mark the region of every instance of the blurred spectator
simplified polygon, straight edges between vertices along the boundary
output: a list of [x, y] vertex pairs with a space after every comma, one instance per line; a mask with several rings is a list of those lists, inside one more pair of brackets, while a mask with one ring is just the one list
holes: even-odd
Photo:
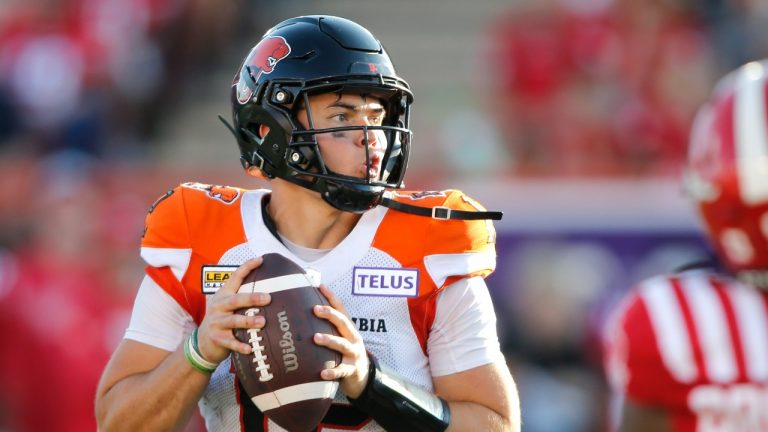
[[28, 221], [30, 235], [26, 242], [3, 254], [2, 277], [4, 289], [0, 291], [0, 326], [4, 335], [0, 343], [0, 404], [3, 408], [0, 425], [8, 430], [21, 431], [55, 430], [64, 431], [95, 430], [93, 400], [100, 371], [125, 328], [130, 312], [132, 294], [111, 277], [103, 246], [104, 233], [118, 228], [104, 218], [99, 183], [87, 161], [79, 157], [67, 156], [48, 161], [39, 167], [45, 175], [29, 197], [34, 208], [34, 218]]
[[[25, 163], [17, 173], [4, 164], [1, 193], [16, 212], [11, 216], [3, 204], [0, 209], [0, 244], [0, 330], [5, 335], [0, 341], [0, 430], [20, 432], [48, 430], [67, 431], [88, 431], [96, 429], [93, 402], [100, 373], [127, 327], [137, 283], [135, 276], [143, 265], [135, 256], [135, 245], [142, 232], [148, 198], [136, 177], [142, 178], [142, 170], [124, 171], [112, 167], [105, 169], [92, 157], [73, 151], [55, 153], [35, 164]], [[185, 431], [190, 432], [202, 430], [202, 423], [198, 416]], [[14, 176], [22, 178], [16, 183], [7, 182]], [[6, 235], [13, 230], [15, 236]]]
[[235, 2], [222, 4], [200, 0], [6, 0], [0, 19], [0, 115], [0, 145], [3, 152], [37, 155], [68, 149], [111, 158], [145, 156], [150, 141], [192, 84], [198, 75], [210, 71], [201, 66], [214, 66], [238, 29], [234, 22], [248, 14], [237, 14]]
[[723, 75], [736, 66], [752, 60], [768, 57], [768, 3], [762, 0], [709, 0], [710, 6], [706, 9], [719, 62], [717, 70], [718, 75]]
[[563, 1], [551, 0], [518, 6], [492, 24], [491, 32], [495, 47], [491, 54], [505, 96], [496, 98], [495, 112], [519, 167], [518, 174], [573, 175], [673, 175], [683, 152], [687, 128], [695, 108], [702, 99], [714, 76], [711, 52], [705, 28], [691, 3], [681, 0], [647, 0]]
[[[521, 242], [500, 262], [512, 277], [504, 288], [494, 292], [505, 292], [507, 298], [497, 297], [497, 307], [502, 311], [499, 315], [505, 318], [501, 334], [511, 368], [518, 378], [521, 396], [523, 423], [527, 432], [583, 432], [599, 430], [603, 420], [601, 398], [603, 387], [599, 369], [599, 356], [590, 346], [590, 319], [600, 299], [605, 297], [621, 273], [621, 264], [609, 248], [592, 241], [571, 241], [553, 239], [531, 239]], [[550, 413], [553, 406], [557, 407], [558, 415], [555, 419]]]

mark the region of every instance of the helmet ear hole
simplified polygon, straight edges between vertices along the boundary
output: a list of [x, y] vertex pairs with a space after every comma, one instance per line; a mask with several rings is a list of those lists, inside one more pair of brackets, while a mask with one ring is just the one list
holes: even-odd
[[258, 135], [262, 140], [266, 137], [270, 130], [269, 126], [265, 124], [259, 124], [258, 127], [257, 132], [258, 130]]

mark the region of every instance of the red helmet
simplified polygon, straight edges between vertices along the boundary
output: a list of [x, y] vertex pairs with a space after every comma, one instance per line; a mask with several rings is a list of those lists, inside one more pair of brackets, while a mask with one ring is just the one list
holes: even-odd
[[766, 93], [768, 89], [768, 61], [747, 63], [718, 81], [708, 101], [698, 111], [691, 131], [686, 178], [687, 190], [696, 203], [710, 239], [724, 265], [735, 274], [751, 284], [768, 287], [768, 113]]

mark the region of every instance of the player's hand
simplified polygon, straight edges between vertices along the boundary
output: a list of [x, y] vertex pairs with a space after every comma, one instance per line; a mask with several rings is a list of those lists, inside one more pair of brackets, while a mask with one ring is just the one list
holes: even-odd
[[342, 354], [342, 361], [334, 368], [326, 369], [321, 372], [321, 377], [326, 380], [339, 379], [342, 391], [348, 396], [354, 399], [360, 396], [366, 385], [368, 377], [369, 360], [363, 340], [356, 327], [349, 317], [347, 312], [342, 303], [325, 285], [320, 285], [320, 292], [329, 300], [330, 306], [318, 305], [314, 308], [315, 315], [328, 320], [336, 327], [340, 336], [319, 333], [314, 335], [314, 339], [317, 344], [334, 350]]
[[205, 317], [198, 330], [198, 347], [203, 358], [214, 363], [221, 363], [233, 350], [245, 354], [250, 354], [252, 349], [249, 344], [240, 342], [235, 338], [233, 330], [237, 328], [263, 328], [266, 320], [262, 315], [248, 316], [233, 313], [240, 308], [266, 306], [271, 300], [269, 294], [263, 293], [237, 293], [245, 277], [254, 269], [262, 265], [263, 259], [259, 257], [248, 261], [239, 267], [221, 288], [216, 292], [207, 306]]

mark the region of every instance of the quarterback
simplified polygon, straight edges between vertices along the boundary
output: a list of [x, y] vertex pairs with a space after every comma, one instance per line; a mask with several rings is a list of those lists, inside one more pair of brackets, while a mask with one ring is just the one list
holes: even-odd
[[352, 21], [332, 16], [308, 16], [289, 19], [268, 30], [242, 62], [231, 85], [232, 123], [227, 125], [236, 138], [246, 175], [269, 181], [270, 188], [251, 190], [187, 182], [167, 192], [150, 208], [140, 248], [147, 270], [137, 295], [129, 328], [106, 368], [97, 393], [96, 414], [101, 430], [165, 430], [182, 428], [197, 405], [210, 431], [282, 431], [249, 400], [231, 367], [230, 352], [250, 353], [251, 346], [234, 338], [233, 328], [263, 328], [265, 317], [234, 314], [236, 309], [268, 305], [270, 295], [236, 293], [246, 273], [261, 265], [260, 256], [276, 252], [321, 275], [321, 289], [331, 306], [316, 306], [313, 313], [335, 325], [339, 335], [315, 334], [314, 342], [339, 352], [342, 361], [321, 373], [322, 380], [339, 380], [339, 392], [318, 430], [517, 431], [520, 425], [517, 391], [499, 347], [494, 310], [483, 278], [495, 270], [495, 234], [491, 220], [500, 218], [458, 190], [411, 192], [401, 190], [411, 147], [410, 113], [413, 96], [407, 83], [397, 75], [386, 51], [370, 32]]
[[768, 430], [768, 124], [766, 114], [768, 87], [768, 62], [751, 62], [730, 73], [720, 80], [707, 103], [698, 110], [692, 129], [686, 173], [686, 188], [695, 203], [720, 265], [694, 268], [672, 275], [659, 276], [643, 282], [629, 294], [615, 314], [608, 331], [606, 366], [611, 383], [620, 401], [620, 420], [615, 423], [620, 431], [755, 432]]

